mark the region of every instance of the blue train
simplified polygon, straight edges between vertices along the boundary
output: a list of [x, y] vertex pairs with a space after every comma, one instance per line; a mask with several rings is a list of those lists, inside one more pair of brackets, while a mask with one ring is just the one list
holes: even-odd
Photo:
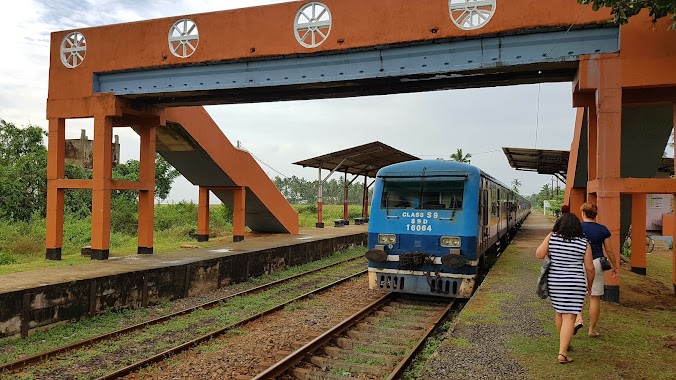
[[476, 167], [468, 164], [444, 160], [418, 160], [391, 165], [383, 168], [377, 172], [368, 230], [368, 250], [366, 254], [368, 261], [369, 287], [386, 291], [461, 298], [469, 298], [473, 292], [478, 279], [506, 246], [530, 212], [530, 203], [520, 195]]

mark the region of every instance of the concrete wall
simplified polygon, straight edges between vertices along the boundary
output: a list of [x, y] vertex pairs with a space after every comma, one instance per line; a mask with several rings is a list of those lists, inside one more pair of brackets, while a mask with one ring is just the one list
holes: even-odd
[[76, 281], [0, 294], [0, 337], [18, 334], [27, 335], [30, 329], [46, 326], [54, 323], [76, 319], [88, 315], [94, 315], [110, 310], [142, 307], [185, 297], [201, 295], [231, 284], [245, 281], [249, 278], [259, 276], [323, 258], [355, 245], [366, 245], [367, 233], [339, 237], [244, 253], [234, 253], [227, 256], [185, 264]]
[[651, 231], [662, 231], [663, 215], [671, 212], [671, 194], [648, 194], [646, 197], [646, 230]]

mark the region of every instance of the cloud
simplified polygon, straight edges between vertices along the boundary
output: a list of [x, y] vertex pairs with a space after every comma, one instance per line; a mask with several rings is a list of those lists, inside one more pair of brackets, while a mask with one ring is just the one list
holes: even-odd
[[[263, 169], [271, 175], [295, 175], [313, 179], [317, 177], [317, 170], [296, 166], [293, 162], [374, 141], [379, 141], [422, 158], [446, 158], [458, 148], [473, 154], [472, 162], [508, 185], [516, 177], [523, 182], [522, 194], [537, 192], [544, 183], [550, 183], [550, 178], [532, 173], [518, 172], [510, 168], [501, 150], [502, 146], [519, 147], [534, 147], [537, 126], [537, 148], [568, 150], [571, 139], [575, 114], [571, 104], [571, 87], [569, 83], [542, 84], [539, 93], [540, 109], [538, 118], [538, 85], [445, 91], [342, 99], [281, 102], [274, 103], [210, 106], [206, 108], [234, 145], [238, 141], [263, 162]], [[55, 31], [284, 2], [288, 1], [156, 0], [88, 0], [76, 2], [61, 0], [23, 0], [13, 2], [3, 1], [0, 6], [6, 31], [11, 31], [12, 38], [4, 39], [6, 56], [0, 63], [0, 117], [18, 125], [34, 124], [46, 128], [45, 109], [48, 82], [50, 33]], [[123, 160], [138, 159], [138, 136], [130, 129], [117, 129], [113, 132], [120, 136]], [[197, 189], [182, 178], [176, 184], [170, 196], [172, 200], [197, 199]], [[92, 120], [69, 120], [67, 124], [67, 138], [78, 138], [82, 128], [93, 137]]]

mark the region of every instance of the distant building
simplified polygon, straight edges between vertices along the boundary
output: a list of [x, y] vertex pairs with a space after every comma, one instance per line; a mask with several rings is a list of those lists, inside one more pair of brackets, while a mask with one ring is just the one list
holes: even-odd
[[[67, 139], [65, 142], [65, 158], [67, 162], [74, 163], [83, 167], [88, 170], [92, 170], [93, 156], [93, 140], [89, 140], [84, 129], [81, 131], [81, 135], [79, 139]], [[115, 134], [112, 146], [112, 156], [113, 166], [119, 164], [120, 160], [120, 151], [119, 136]]]

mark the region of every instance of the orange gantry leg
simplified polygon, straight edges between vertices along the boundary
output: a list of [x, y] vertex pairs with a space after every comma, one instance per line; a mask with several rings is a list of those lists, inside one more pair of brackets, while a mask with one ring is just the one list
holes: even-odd
[[[676, 294], [676, 219], [672, 224], [673, 231], [667, 231], [666, 234], [671, 234], [672, 238], [672, 281], [674, 292]], [[675, 130], [676, 132], [676, 103], [672, 103], [673, 121]], [[676, 143], [674, 146], [674, 152], [676, 155]], [[675, 166], [674, 168], [676, 171], [676, 158], [674, 161]], [[676, 193], [671, 195], [676, 198]]]
[[63, 241], [64, 205], [64, 189], [58, 188], [54, 180], [64, 178], [65, 152], [65, 119], [49, 119], [48, 152], [47, 179], [48, 179], [46, 217], [46, 259], [51, 260], [60, 260]]
[[199, 188], [198, 211], [198, 221], [197, 242], [205, 242], [209, 240], [210, 209], [209, 208], [209, 188], [200, 186]]
[[98, 116], [94, 117], [93, 166], [92, 212], [91, 245], [92, 250], [91, 257], [92, 260], [107, 260], [109, 255], [110, 233], [111, 201], [112, 177], [112, 117], [108, 116]]
[[139, 191], [138, 222], [138, 254], [152, 254], [154, 243], [154, 204], [155, 168], [156, 134], [156, 125], [150, 123], [154, 123], [154, 118], [149, 124], [139, 129], [140, 141], [140, 167], [139, 180], [145, 189]]
[[244, 241], [245, 223], [245, 211], [246, 191], [246, 187], [241, 187], [234, 189], [234, 199], [233, 222], [233, 241], [235, 242]]
[[631, 270], [636, 273], [646, 275], [646, 227], [646, 194], [642, 193], [634, 193], [632, 196], [632, 207], [631, 218], [632, 222], [631, 233]]
[[573, 187], [575, 188], [571, 188], [570, 194], [569, 203], [570, 212], [574, 214], [579, 218], [582, 219], [581, 211], [580, 209], [582, 205], [585, 201], [586, 193], [586, 188], [579, 188]]
[[[611, 231], [611, 243], [613, 250], [619, 252], [620, 247], [620, 193], [615, 189], [606, 189], [603, 180], [620, 178], [622, 109], [621, 63], [619, 57], [609, 57], [596, 59], [594, 64], [587, 66], [590, 72], [595, 68], [600, 70], [593, 74], [598, 75], [595, 101], [597, 113], [597, 175], [601, 184], [596, 194], [599, 211], [599, 221]], [[610, 273], [605, 272], [605, 290], [604, 299], [608, 301], [619, 302], [619, 278], [613, 278]], [[619, 255], [615, 255], [616, 259], [615, 265], [619, 267]]]

